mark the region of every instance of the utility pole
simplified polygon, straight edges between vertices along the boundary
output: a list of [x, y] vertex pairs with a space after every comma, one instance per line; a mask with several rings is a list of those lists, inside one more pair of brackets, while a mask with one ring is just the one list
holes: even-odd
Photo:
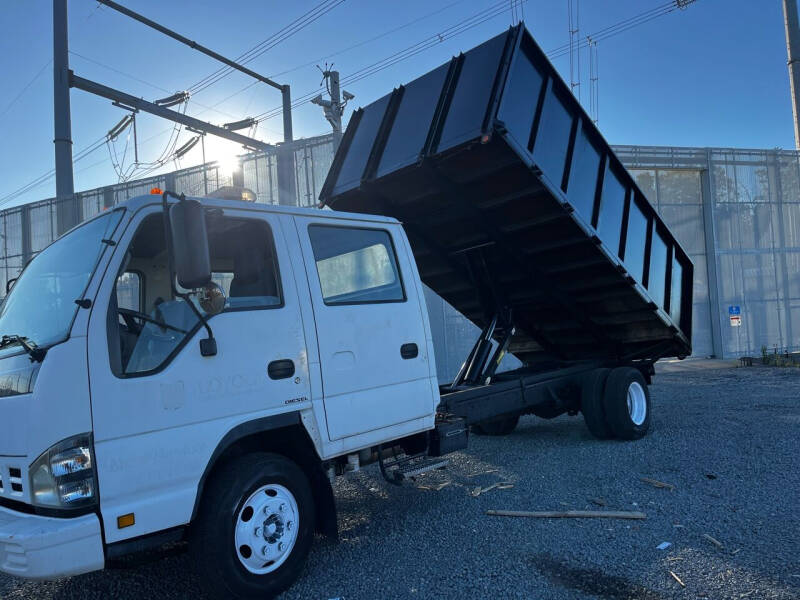
[[68, 35], [67, 0], [53, 0], [53, 62], [54, 84], [54, 138], [57, 214], [57, 227], [59, 235], [78, 223], [78, 217], [74, 203], [74, 188], [72, 164], [72, 149], [70, 103], [70, 81], [68, 51]]
[[293, 133], [291, 109], [291, 93], [289, 84], [281, 87], [282, 96], [284, 143], [279, 145], [276, 156], [277, 161], [276, 168], [278, 191], [278, 201], [280, 205], [298, 206], [300, 204], [297, 192], [296, 167], [294, 154]]
[[800, 150], [800, 99], [798, 86], [800, 86], [800, 23], [798, 16], [797, 0], [783, 0], [783, 4], [788, 60], [788, 66], [790, 81], [796, 149]]
[[[340, 92], [340, 83], [339, 72], [327, 69], [323, 71], [323, 80], [325, 81], [330, 100], [324, 100], [321, 94], [312, 99], [311, 102], [322, 107], [324, 112], [325, 117], [331, 125], [333, 133], [334, 152], [338, 147], [342, 138], [342, 116], [347, 102], [355, 96], [346, 91]], [[344, 95], [344, 101], [340, 98]]]

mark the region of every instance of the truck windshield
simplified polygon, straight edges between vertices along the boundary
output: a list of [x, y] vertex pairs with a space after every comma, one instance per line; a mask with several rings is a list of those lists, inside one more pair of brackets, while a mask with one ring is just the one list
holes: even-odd
[[[75, 301], [82, 298], [105, 245], [102, 240], [110, 237], [121, 219], [122, 210], [115, 210], [89, 221], [60, 238], [42, 251], [28, 264], [4, 301], [0, 310], [0, 334], [23, 337], [41, 348], [51, 346], [66, 339], [78, 307]], [[19, 351], [19, 344], [12, 344], [0, 350], [0, 355]]]

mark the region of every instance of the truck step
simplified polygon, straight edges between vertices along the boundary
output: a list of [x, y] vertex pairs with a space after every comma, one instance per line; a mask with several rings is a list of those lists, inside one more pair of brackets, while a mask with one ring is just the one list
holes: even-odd
[[449, 464], [449, 459], [445, 459], [440, 457], [430, 457], [421, 452], [420, 454], [408, 455], [388, 461], [381, 459], [379, 461], [382, 475], [388, 482], [399, 486], [404, 480], [409, 479], [426, 472], [445, 467]]
[[449, 459], [444, 459], [440, 457], [422, 459], [399, 467], [393, 471], [394, 478], [401, 480], [413, 477], [432, 470], [443, 468], [449, 464]]

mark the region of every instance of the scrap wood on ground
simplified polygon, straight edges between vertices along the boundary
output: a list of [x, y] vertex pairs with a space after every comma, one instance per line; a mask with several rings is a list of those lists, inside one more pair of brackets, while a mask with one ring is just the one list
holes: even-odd
[[487, 510], [487, 515], [496, 516], [524, 517], [537, 518], [603, 518], [626, 519], [639, 520], [646, 519], [646, 513], [635, 511], [591, 511], [579, 510], [557, 511], [523, 511], [501, 510], [491, 510]]

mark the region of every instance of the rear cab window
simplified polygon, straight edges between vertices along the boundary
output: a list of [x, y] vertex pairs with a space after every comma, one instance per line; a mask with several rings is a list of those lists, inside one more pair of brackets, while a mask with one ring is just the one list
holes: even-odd
[[387, 230], [340, 226], [310, 225], [308, 231], [324, 302], [328, 305], [393, 302], [404, 302], [406, 297], [391, 236]]

